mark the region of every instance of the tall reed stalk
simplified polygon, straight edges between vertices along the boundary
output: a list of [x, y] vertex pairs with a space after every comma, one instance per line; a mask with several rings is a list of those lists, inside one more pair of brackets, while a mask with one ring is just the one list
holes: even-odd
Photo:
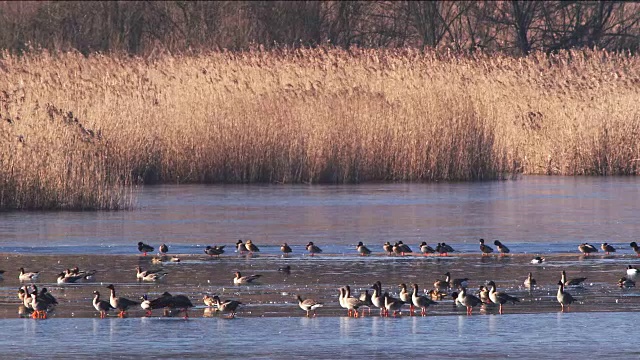
[[0, 61], [0, 130], [0, 209], [44, 208], [49, 209], [115, 209], [131, 206], [133, 183], [355, 183], [373, 181], [455, 181], [499, 179], [518, 174], [604, 175], [636, 175], [640, 164], [640, 64], [639, 57], [588, 50], [572, 51], [554, 55], [537, 53], [521, 59], [498, 55], [462, 55], [411, 50], [343, 50], [319, 48], [290, 51], [216, 52], [188, 56], [164, 55], [146, 59], [109, 55], [84, 56], [76, 53], [40, 53], [17, 57], [5, 53]]

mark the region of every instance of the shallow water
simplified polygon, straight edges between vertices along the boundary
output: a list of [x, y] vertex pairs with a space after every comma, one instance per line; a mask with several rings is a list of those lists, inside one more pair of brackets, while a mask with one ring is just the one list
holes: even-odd
[[[612, 346], [606, 338], [623, 339], [640, 311], [640, 292], [634, 288], [624, 290], [615, 286], [629, 264], [639, 266], [640, 260], [627, 245], [640, 233], [640, 181], [634, 178], [586, 178], [526, 177], [517, 181], [468, 184], [396, 184], [345, 186], [177, 186], [147, 187], [139, 193], [136, 210], [122, 212], [0, 213], [0, 269], [8, 271], [0, 282], [0, 344], [5, 352], [21, 350], [24, 357], [47, 353], [52, 358], [84, 358], [98, 354], [114, 358], [157, 357], [166, 353], [187, 358], [211, 358], [212, 352], [225, 358], [264, 357], [268, 358], [327, 357], [339, 352], [345, 356], [363, 355], [396, 356], [399, 348], [386, 345], [396, 336], [402, 344], [402, 354], [458, 358], [498, 357], [545, 358], [605, 355], [638, 357], [633, 347]], [[348, 318], [337, 302], [337, 288], [349, 284], [355, 294], [368, 290], [377, 279], [395, 297], [400, 283], [416, 283], [428, 289], [449, 270], [454, 278], [468, 277], [470, 290], [494, 279], [499, 289], [519, 298], [519, 304], [507, 304], [501, 317], [494, 306], [477, 307], [471, 317], [448, 298], [429, 308], [427, 317], [409, 317], [406, 310], [398, 319], [379, 318], [376, 308], [361, 319]], [[191, 320], [183, 320], [181, 313], [165, 318], [159, 309], [148, 319], [140, 308], [131, 309], [127, 319], [99, 319], [91, 304], [92, 292], [99, 289], [104, 298], [109, 283], [115, 284], [118, 295], [136, 299], [147, 293], [152, 299], [165, 291], [189, 296], [196, 307], [190, 311]], [[50, 289], [60, 303], [46, 320], [19, 319], [17, 268], [42, 272], [36, 285]], [[382, 252], [382, 242], [403, 240], [417, 251], [418, 241], [447, 242], [458, 251], [447, 256], [389, 256]], [[584, 286], [567, 289], [577, 300], [569, 313], [561, 313], [555, 297], [561, 270], [566, 270], [569, 278], [587, 277]], [[243, 301], [237, 319], [229, 320], [205, 307], [201, 300], [203, 293]], [[151, 256], [139, 256], [135, 245], [139, 240], [157, 246], [164, 241], [182, 262], [151, 264]], [[56, 285], [56, 273], [73, 266], [99, 271], [92, 283]], [[500, 239], [513, 251], [509, 257], [480, 256], [477, 238]], [[581, 256], [576, 249], [580, 242], [590, 242], [597, 246], [607, 240], [619, 249], [612, 255]], [[160, 283], [140, 283], [135, 278], [134, 266], [162, 269], [170, 274]], [[317, 318], [307, 319], [293, 297], [297, 294], [324, 302]], [[262, 250], [251, 256], [236, 254], [233, 244], [237, 238], [251, 238]], [[263, 275], [258, 284], [237, 286], [231, 281], [234, 272]], [[227, 252], [218, 259], [204, 255], [204, 245], [227, 244]], [[357, 256], [354, 246], [357, 241], [364, 241], [375, 253], [368, 257]], [[305, 253], [303, 245], [312, 240], [325, 251], [314, 258]], [[531, 292], [522, 286], [528, 272], [532, 272], [540, 285]], [[281, 258], [278, 245], [286, 240], [295, 250], [289, 258]], [[74, 342], [59, 346], [68, 332], [75, 332]], [[547, 258], [543, 264], [529, 263], [536, 254]], [[290, 275], [276, 270], [290, 264]], [[136, 342], [134, 351], [122, 344]], [[604, 336], [596, 336], [597, 329], [606, 329]]]

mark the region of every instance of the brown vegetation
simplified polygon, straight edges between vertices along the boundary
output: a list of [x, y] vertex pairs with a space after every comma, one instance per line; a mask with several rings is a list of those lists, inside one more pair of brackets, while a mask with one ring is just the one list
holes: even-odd
[[411, 50], [316, 49], [204, 53], [188, 56], [162, 55], [147, 59], [100, 55], [84, 56], [78, 53], [9, 55], [0, 60], [0, 209], [24, 208], [111, 209], [129, 206], [133, 183], [348, 183], [374, 181], [444, 181], [497, 179], [516, 174], [636, 175], [640, 164], [640, 57], [597, 51], [573, 51], [552, 55], [534, 53], [525, 58], [481, 54], [467, 55]]

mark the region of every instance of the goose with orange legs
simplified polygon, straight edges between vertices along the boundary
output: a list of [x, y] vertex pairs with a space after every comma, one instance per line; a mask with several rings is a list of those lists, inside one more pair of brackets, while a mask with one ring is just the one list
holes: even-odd
[[358, 317], [358, 310], [364, 303], [359, 298], [351, 297], [351, 290], [349, 284], [343, 288], [344, 292], [344, 296], [343, 299], [344, 305], [348, 310], [348, 316]]
[[578, 246], [579, 251], [585, 256], [589, 256], [591, 253], [595, 253], [598, 252], [598, 249], [594, 247], [594, 246], [587, 243], [583, 243]]
[[504, 256], [509, 253], [510, 253], [510, 249], [499, 241], [500, 240], [496, 240], [495, 239], [494, 244], [497, 248], [497, 249], [500, 254], [500, 256]]
[[575, 301], [575, 300], [571, 294], [564, 290], [564, 284], [561, 280], [556, 284], [559, 286], [556, 298], [559, 303], [560, 303], [562, 308], [562, 312], [565, 312], [565, 306], [568, 313], [570, 305]]
[[144, 243], [140, 241], [139, 243], [138, 241], [138, 251], [144, 254], [142, 255], [146, 257], [147, 253], [152, 252], [154, 251], [154, 247]]
[[393, 251], [393, 246], [388, 241], [383, 244], [383, 249], [387, 254], [388, 255], [392, 255]]
[[120, 317], [125, 317], [127, 311], [129, 307], [140, 304], [141, 303], [122, 297], [117, 297], [116, 294], [114, 285], [110, 284], [105, 288], [110, 289], [110, 295], [109, 304], [114, 308], [120, 311], [118, 315]]
[[400, 300], [410, 305], [410, 315], [413, 315], [414, 311], [414, 307], [411, 294], [408, 292], [406, 284], [403, 283], [399, 285], [401, 290], [399, 294]]
[[601, 249], [606, 253], [604, 254], [608, 255], [612, 252], [616, 252], [616, 249], [611, 245], [605, 242], [601, 244]]
[[321, 249], [312, 242], [310, 241], [306, 246], [307, 251], [309, 252], [310, 256], [314, 256], [316, 254], [322, 253], [322, 249]]
[[306, 311], [306, 316], [310, 318], [310, 312], [313, 311], [313, 317], [317, 316], [316, 315], [316, 309], [323, 307], [323, 304], [316, 301], [310, 298], [305, 299], [303, 300], [301, 296], [297, 295], [298, 304], [301, 309], [305, 311]]
[[92, 302], [94, 307], [100, 314], [100, 319], [104, 319], [109, 311], [114, 308], [111, 306], [109, 302], [102, 300], [100, 300], [100, 294], [97, 290], [93, 292], [94, 295], [93, 302]]
[[[427, 313], [427, 308], [432, 305], [437, 305], [438, 303], [432, 300], [426, 296], [422, 296], [418, 295], [418, 284], [412, 284], [413, 292], [411, 298], [411, 303], [412, 305], [421, 309], [421, 315], [426, 317]], [[410, 314], [413, 315], [413, 310]]]
[[358, 242], [356, 249], [360, 255], [361, 256], [366, 256], [371, 254], [371, 251], [362, 243], [364, 242]]
[[489, 297], [492, 302], [499, 305], [499, 314], [503, 314], [503, 305], [508, 302], [515, 304], [516, 302], [520, 302], [520, 300], [506, 293], [496, 291], [496, 285], [494, 281], [487, 282], [490, 288], [489, 293]]
[[392, 297], [386, 292], [385, 291], [384, 298], [385, 312], [385, 316], [389, 316], [389, 313], [392, 312], [392, 314], [395, 318], [399, 313], [401, 316], [401, 312], [402, 306], [406, 303], [400, 299], [396, 299]]
[[480, 240], [479, 238], [480, 248], [481, 253], [482, 251], [482, 256], [485, 256], [490, 254], [493, 253], [493, 249], [489, 246], [484, 244], [485, 240], [481, 238]]
[[425, 256], [429, 256], [427, 255], [432, 254], [436, 253], [436, 250], [431, 247], [432, 246], [427, 245], [427, 243], [423, 241], [419, 246], [420, 250], [423, 254]]
[[457, 302], [461, 304], [466, 307], [467, 311], [467, 315], [472, 315], [472, 311], [475, 306], [482, 304], [482, 300], [472, 294], [468, 294], [465, 287], [459, 287], [460, 291], [457, 297]]
[[283, 254], [283, 257], [287, 257], [291, 252], [292, 254], [292, 249], [286, 242], [281, 245], [280, 249]]
[[372, 285], [373, 292], [371, 296], [371, 301], [373, 305], [374, 306], [380, 309], [380, 316], [383, 316], [385, 311], [384, 302], [384, 297], [381, 292], [381, 287], [378, 282], [377, 282]]

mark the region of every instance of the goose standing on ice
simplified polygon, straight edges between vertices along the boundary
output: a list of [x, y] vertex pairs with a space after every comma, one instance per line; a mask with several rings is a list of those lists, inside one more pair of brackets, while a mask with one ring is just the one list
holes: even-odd
[[322, 249], [321, 249], [312, 242], [310, 241], [306, 246], [307, 251], [310, 253], [310, 256], [314, 256], [316, 254], [322, 253]]
[[481, 251], [483, 256], [488, 255], [493, 252], [493, 249], [489, 246], [484, 244], [485, 240], [481, 238], [480, 240], [479, 238], [480, 247], [480, 251]]
[[510, 302], [514, 304], [520, 300], [516, 298], [503, 292], [496, 292], [496, 285], [494, 281], [491, 281], [487, 283], [490, 286], [489, 297], [492, 302], [499, 305], [499, 314], [503, 314], [503, 304]]
[[292, 251], [292, 249], [286, 242], [281, 245], [280, 249], [283, 254], [284, 257], [288, 256]]
[[146, 256], [148, 252], [152, 252], [154, 251], [154, 247], [144, 243], [140, 241], [139, 243], [138, 241], [138, 251], [144, 254], [142, 255], [145, 256]]
[[123, 297], [116, 297], [115, 287], [112, 283], [105, 288], [110, 289], [111, 293], [109, 303], [111, 307], [120, 311], [118, 317], [124, 317], [128, 308], [134, 305], [138, 305], [141, 303], [134, 301], [130, 300]]
[[495, 240], [494, 243], [500, 253], [500, 256], [503, 256], [509, 253], [510, 253], [510, 249], [499, 241], [500, 240]]
[[429, 254], [433, 254], [437, 251], [431, 247], [427, 245], [427, 243], [423, 241], [419, 246], [421, 252], [426, 256]]
[[102, 319], [104, 319], [109, 311], [113, 308], [108, 301], [100, 300], [100, 294], [98, 291], [94, 291], [93, 305], [96, 310], [99, 311], [101, 320]]
[[581, 243], [578, 248], [580, 252], [586, 256], [587, 256], [592, 253], [598, 252], [598, 249], [591, 245], [587, 243]]
[[306, 311], [306, 316], [309, 317], [311, 311], [313, 311], [313, 315], [315, 318], [316, 314], [315, 310], [318, 308], [323, 307], [323, 304], [316, 301], [310, 298], [303, 300], [301, 296], [297, 295], [298, 304], [299, 306], [302, 310]]
[[356, 249], [361, 256], [366, 256], [371, 254], [371, 252], [361, 241], [357, 243]]
[[247, 240], [245, 244], [244, 244], [247, 251], [251, 254], [255, 252], [260, 252], [259, 248], [254, 244], [253, 244], [252, 240]]
[[562, 312], [565, 312], [565, 305], [566, 307], [566, 311], [569, 311], [569, 307], [575, 300], [572, 295], [564, 290], [564, 284], [561, 280], [556, 284], [559, 285], [559, 286], [557, 294], [557, 301], [561, 304], [562, 310]]
[[612, 252], [616, 252], [616, 249], [611, 245], [605, 242], [601, 244], [601, 249], [606, 253], [604, 254], [608, 255]]

